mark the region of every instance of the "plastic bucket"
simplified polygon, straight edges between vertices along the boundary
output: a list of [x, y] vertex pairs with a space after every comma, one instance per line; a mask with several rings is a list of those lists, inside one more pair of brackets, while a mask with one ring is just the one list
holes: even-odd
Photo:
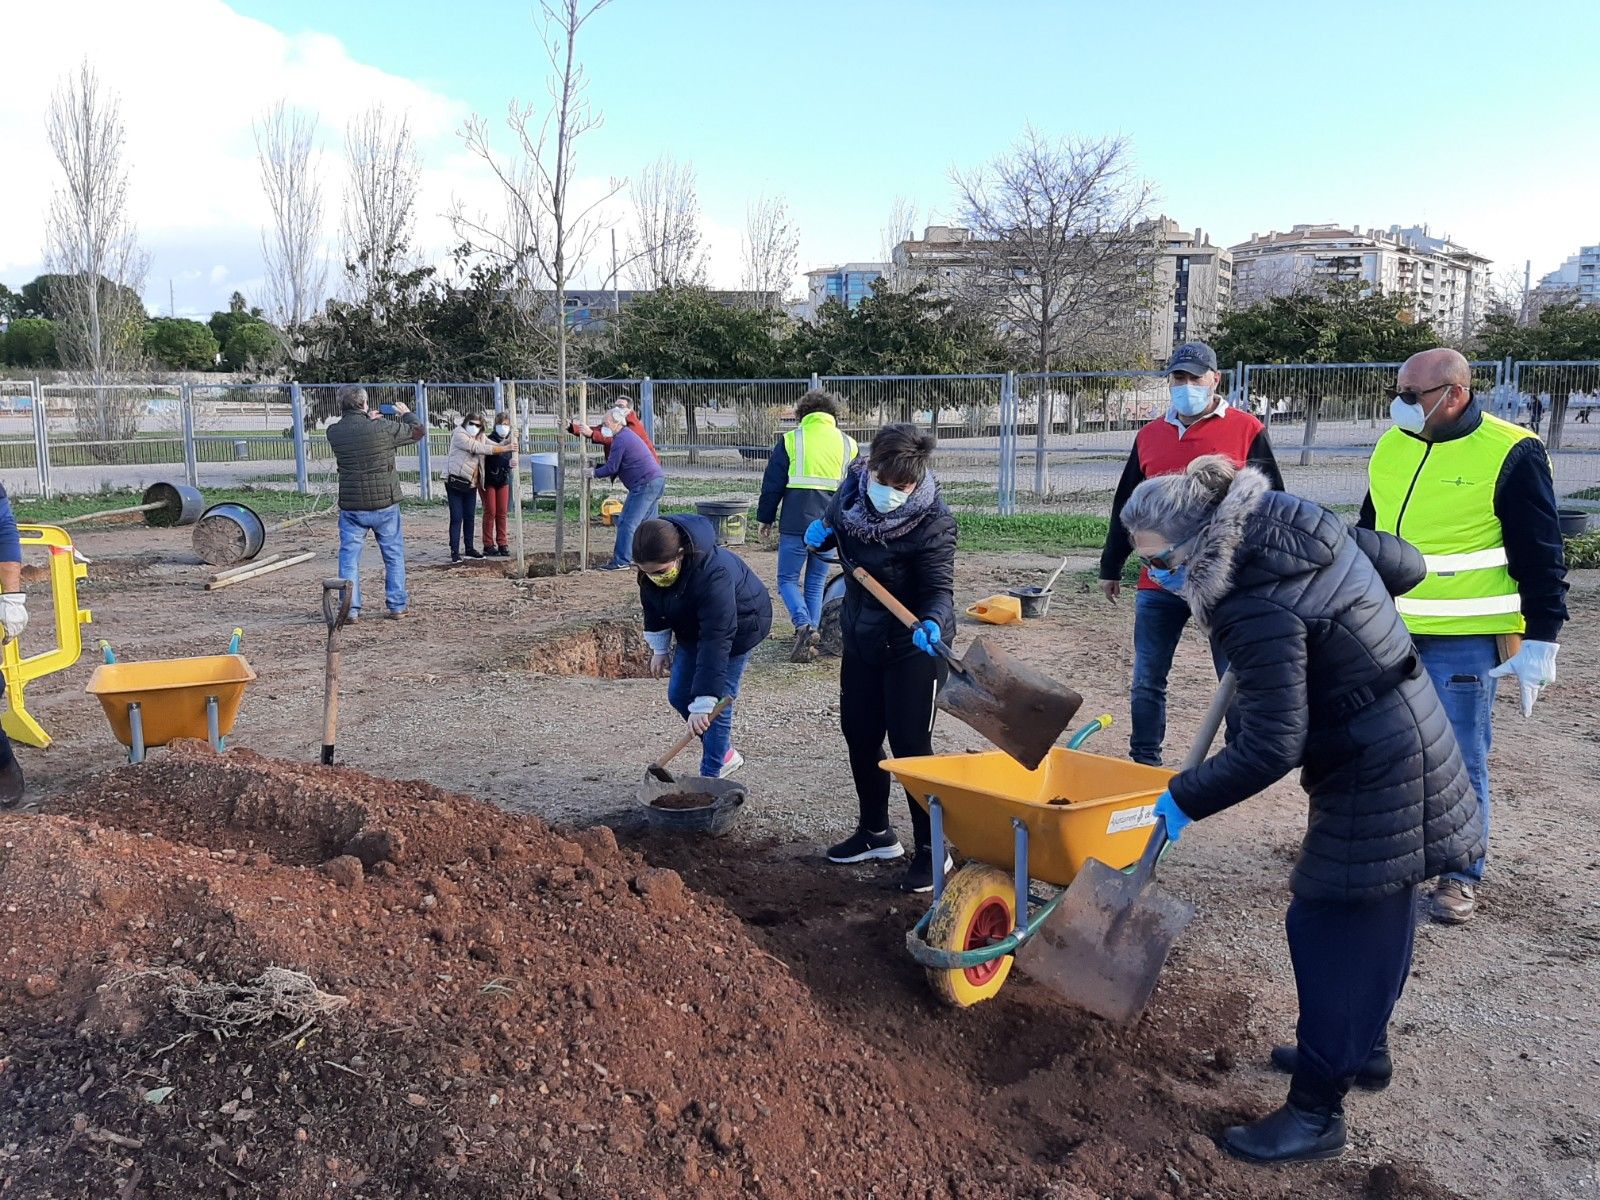
[[747, 516], [749, 505], [749, 498], [740, 497], [697, 501], [695, 506], [698, 514], [712, 521], [716, 531], [718, 545], [741, 545], [745, 543]]
[[1562, 537], [1578, 537], [1586, 532], [1589, 522], [1589, 514], [1583, 510], [1574, 508], [1559, 508], [1558, 513], [1559, 530]]
[[1021, 606], [1021, 614], [1024, 619], [1040, 618], [1047, 614], [1052, 592], [1036, 586], [1021, 588], [1009, 589], [1007, 595], [1019, 599]]
[[146, 488], [140, 502], [145, 504], [160, 503], [162, 508], [149, 511], [144, 514], [145, 524], [154, 527], [169, 527], [191, 525], [199, 518], [205, 507], [202, 493], [197, 489], [184, 484], [157, 482]]
[[530, 455], [533, 494], [548, 496], [557, 494], [557, 481], [559, 461], [559, 455], [555, 453], [541, 453]]
[[[674, 783], [669, 784], [650, 776], [639, 786], [638, 797], [644, 808], [647, 821], [651, 826], [665, 832], [716, 837], [726, 833], [736, 820], [747, 798], [746, 786], [739, 781], [679, 775]], [[711, 798], [709, 803], [693, 808], [660, 807], [656, 802], [662, 799], [692, 793], [702, 793]]]
[[265, 540], [265, 527], [259, 515], [245, 504], [226, 502], [207, 507], [194, 526], [192, 545], [195, 552], [204, 562], [212, 565], [225, 566], [250, 560], [260, 552]]
[[966, 609], [967, 615], [989, 624], [1006, 624], [1020, 622], [1023, 617], [1022, 605], [1014, 595], [994, 595], [975, 602]]

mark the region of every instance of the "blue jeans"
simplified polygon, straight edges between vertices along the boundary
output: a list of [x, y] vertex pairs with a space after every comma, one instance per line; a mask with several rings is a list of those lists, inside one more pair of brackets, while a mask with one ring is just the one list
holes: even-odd
[[[796, 628], [808, 625], [815, 629], [820, 627], [828, 571], [832, 563], [828, 557], [812, 554], [808, 550], [802, 535], [780, 534], [778, 547], [777, 578], [780, 595]], [[801, 583], [802, 573], [804, 577], [803, 590]]]
[[[692, 689], [697, 656], [687, 647], [679, 644], [674, 655], [668, 687], [668, 703], [686, 720], [689, 714], [689, 706], [696, 697]], [[702, 755], [700, 775], [714, 779], [721, 769], [731, 742], [731, 728], [734, 706], [730, 704], [702, 736]], [[729, 656], [725, 678], [719, 696], [737, 696], [748, 655]]]
[[395, 504], [382, 509], [370, 511], [341, 511], [339, 517], [340, 542], [339, 559], [339, 576], [353, 583], [352, 612], [361, 608], [360, 562], [368, 530], [372, 531], [376, 537], [385, 568], [385, 597], [387, 606], [392, 612], [407, 608], [403, 542], [399, 504]]
[[[1136, 762], [1158, 766], [1162, 764], [1162, 749], [1166, 728], [1166, 699], [1168, 678], [1176, 647], [1191, 615], [1188, 603], [1179, 596], [1160, 589], [1140, 589], [1135, 594], [1134, 655], [1131, 697], [1130, 757]], [[1226, 660], [1213, 645], [1212, 656], [1219, 678], [1227, 666]]]
[[[1491, 806], [1488, 761], [1492, 740], [1492, 711], [1497, 681], [1488, 672], [1498, 664], [1497, 639], [1492, 635], [1440, 636], [1415, 636], [1418, 652], [1449, 717], [1479, 804], [1486, 842], [1489, 834]], [[1483, 878], [1485, 859], [1479, 858], [1464, 871], [1444, 876], [1475, 884]]]
[[457, 558], [464, 539], [466, 551], [472, 551], [474, 534], [477, 493], [475, 489], [459, 489], [446, 486], [446, 493], [449, 515], [449, 543], [452, 559]]
[[665, 477], [658, 478], [628, 491], [622, 510], [616, 521], [616, 539], [611, 563], [618, 566], [628, 566], [633, 564], [633, 540], [638, 527], [646, 520], [659, 517], [659, 503], [664, 491]]

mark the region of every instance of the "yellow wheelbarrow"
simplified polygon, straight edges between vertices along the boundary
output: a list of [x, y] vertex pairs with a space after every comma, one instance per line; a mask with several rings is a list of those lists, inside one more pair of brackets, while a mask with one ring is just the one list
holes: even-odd
[[243, 631], [235, 628], [227, 654], [151, 661], [118, 662], [108, 642], [100, 643], [105, 662], [94, 671], [85, 690], [100, 701], [116, 738], [129, 749], [129, 762], [142, 762], [149, 747], [166, 745], [177, 739], [205, 737], [218, 752], [235, 724], [245, 688], [257, 675], [238, 651]]
[[[1080, 748], [1091, 735], [1110, 725], [1110, 717], [1103, 715], [1075, 733], [1065, 747], [1054, 747], [1037, 769], [1029, 770], [1003, 751], [884, 759], [882, 764], [930, 814], [934, 871], [933, 905], [905, 938], [910, 956], [925, 968], [935, 992], [948, 1003], [963, 1008], [994, 996], [1006, 981], [1016, 952], [1059, 905], [1065, 890], [1047, 898], [1032, 894], [1033, 881], [1065, 889], [1089, 857], [1121, 870], [1138, 862], [1155, 822], [1154, 803], [1175, 772], [1084, 752]], [[943, 865], [950, 842], [969, 860], [946, 879]]]

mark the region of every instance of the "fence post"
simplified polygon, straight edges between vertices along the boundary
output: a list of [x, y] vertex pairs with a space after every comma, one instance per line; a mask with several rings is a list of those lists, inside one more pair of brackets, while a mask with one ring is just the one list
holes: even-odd
[[1238, 395], [1238, 406], [1242, 411], [1251, 412], [1252, 408], [1250, 401], [1248, 381], [1248, 366], [1240, 360], [1236, 363], [1234, 384]]
[[647, 434], [653, 444], [656, 439], [653, 382], [649, 376], [645, 376], [640, 383], [640, 418], [644, 425]]
[[1015, 480], [1015, 466], [1017, 407], [1015, 371], [1006, 371], [1001, 383], [1000, 434], [999, 511], [1001, 515], [1014, 515], [1016, 511]]
[[192, 394], [190, 384], [180, 384], [180, 406], [186, 477], [188, 486], [198, 488], [198, 476], [197, 453], [195, 441], [195, 426]]
[[810, 378], [810, 388], [813, 390], [820, 390], [821, 385], [818, 373], [812, 371]]
[[[591, 492], [592, 476], [587, 463], [587, 438], [581, 440], [579, 448], [579, 462], [581, 469], [579, 484], [579, 572], [586, 572], [589, 568], [591, 509]], [[582, 425], [588, 426], [587, 389], [587, 380], [579, 378], [577, 385], [579, 420]]]
[[414, 404], [413, 409], [424, 427], [424, 438], [417, 443], [419, 468], [420, 496], [423, 501], [431, 501], [431, 466], [428, 405], [426, 388], [423, 381], [419, 380], [414, 384]]
[[509, 504], [512, 512], [513, 540], [515, 551], [515, 559], [510, 571], [510, 578], [522, 578], [525, 573], [525, 535], [521, 496], [521, 474], [524, 449], [523, 428], [514, 409], [517, 403], [514, 382], [511, 386], [510, 400], [511, 408], [507, 408], [506, 384], [497, 376], [494, 381], [495, 408], [497, 413], [505, 411], [512, 423], [513, 436], [517, 442], [517, 450], [514, 454], [512, 468], [509, 473], [510, 485]]
[[53, 496], [49, 467], [48, 419], [45, 397], [39, 379], [31, 380], [36, 456], [36, 471], [40, 497], [49, 500]]
[[1047, 372], [1040, 380], [1040, 390], [1036, 404], [1036, 421], [1034, 491], [1037, 498], [1041, 499], [1045, 496], [1047, 473], [1047, 430], [1053, 418], [1053, 405]]
[[290, 381], [290, 397], [295, 460], [296, 487], [298, 494], [305, 495], [308, 491], [307, 438], [306, 434], [303, 398], [299, 381]]

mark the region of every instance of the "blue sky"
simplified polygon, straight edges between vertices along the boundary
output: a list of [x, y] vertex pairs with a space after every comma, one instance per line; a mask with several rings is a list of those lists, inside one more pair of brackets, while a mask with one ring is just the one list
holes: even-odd
[[[1536, 277], [1582, 245], [1600, 242], [1600, 76], [1591, 49], [1600, 43], [1600, 4], [1593, 0], [1426, 3], [996, 3], [813, 0], [803, 5], [727, 0], [615, 0], [588, 28], [581, 50], [605, 125], [582, 146], [579, 170], [586, 177], [629, 176], [662, 151], [695, 164], [719, 273], [736, 270], [738, 231], [747, 199], [764, 189], [786, 196], [802, 235], [802, 268], [848, 258], [875, 259], [892, 200], [903, 195], [935, 217], [953, 217], [949, 173], [999, 154], [1028, 121], [1050, 134], [1126, 135], [1141, 171], [1156, 183], [1162, 211], [1227, 243], [1298, 222], [1427, 224], [1517, 270], [1530, 257]], [[233, 14], [233, 47], [226, 53], [178, 49], [175, 61], [146, 61], [123, 85], [136, 90], [153, 72], [194, 72], [196, 52], [226, 91], [230, 56], [242, 46], [284, 41], [278, 61], [305, 64], [307, 42], [335, 38], [348, 60], [432, 97], [433, 124], [423, 150], [447, 174], [460, 115], [474, 110], [498, 117], [508, 98], [542, 99], [545, 73], [529, 0], [342, 0], [185, 0], [218, 21]], [[260, 270], [244, 258], [252, 201], [238, 201], [240, 231], [220, 219], [186, 256], [181, 230], [160, 239], [149, 292], [177, 272], [187, 280], [180, 310]], [[298, 86], [293, 98], [305, 108], [352, 90], [333, 70]], [[117, 10], [116, 0], [70, 0], [53, 8], [71, 40], [85, 6]], [[0, 278], [14, 282], [26, 256], [0, 245]]]

